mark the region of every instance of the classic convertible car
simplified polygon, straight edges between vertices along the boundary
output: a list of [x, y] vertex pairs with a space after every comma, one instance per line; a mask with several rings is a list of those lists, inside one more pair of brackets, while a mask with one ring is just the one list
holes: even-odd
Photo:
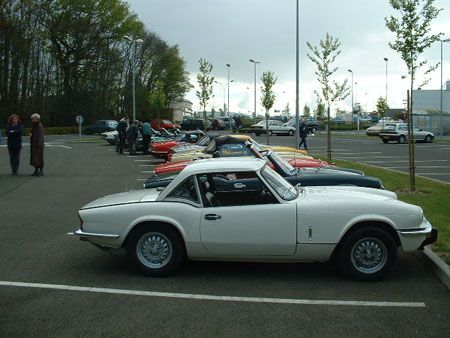
[[193, 131], [186, 131], [180, 134], [173, 140], [165, 140], [153, 142], [149, 145], [150, 154], [154, 156], [163, 158], [167, 159], [170, 153], [170, 149], [173, 147], [180, 146], [187, 144], [191, 144], [196, 142], [205, 135], [203, 131], [197, 130]]
[[[188, 166], [162, 191], [155, 189], [125, 192], [100, 198], [82, 207], [79, 211], [81, 227], [73, 233], [103, 249], [126, 248], [131, 260], [142, 273], [151, 276], [167, 275], [178, 269], [185, 258], [192, 260], [268, 261], [304, 262], [308, 261], [321, 262], [335, 258], [350, 277], [362, 280], [375, 280], [381, 278], [393, 267], [399, 246], [405, 251], [413, 251], [437, 240], [437, 232], [426, 219], [421, 208], [397, 200], [395, 193], [379, 189], [355, 187], [294, 187], [259, 159], [220, 158], [197, 161]], [[221, 177], [228, 182], [222, 186], [215, 186], [214, 177]], [[254, 178], [251, 185], [246, 185], [238, 180]]]

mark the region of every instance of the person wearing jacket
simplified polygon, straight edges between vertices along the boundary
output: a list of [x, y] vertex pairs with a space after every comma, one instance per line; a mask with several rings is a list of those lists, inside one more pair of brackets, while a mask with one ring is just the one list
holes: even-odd
[[150, 142], [151, 142], [152, 131], [150, 123], [146, 122], [145, 121], [142, 125], [142, 135], [143, 141], [142, 139], [143, 152], [145, 155], [149, 154], [148, 150]]
[[128, 140], [129, 152], [130, 155], [136, 155], [136, 142], [139, 132], [138, 126], [139, 122], [138, 120], [135, 120], [130, 126], [127, 131], [126, 134]]
[[307, 129], [306, 120], [304, 119], [303, 118], [302, 122], [299, 127], [299, 135], [301, 139], [301, 141], [299, 145], [299, 149], [303, 143], [304, 146], [304, 150], [308, 150], [307, 143], [306, 144], [307, 133]]
[[40, 115], [36, 113], [31, 116], [31, 118], [33, 125], [31, 133], [30, 132], [31, 150], [30, 165], [34, 166], [35, 170], [32, 176], [43, 176], [44, 158], [44, 128], [40, 120]]
[[129, 127], [128, 122], [129, 120], [127, 116], [124, 116], [120, 121], [117, 128], [119, 141], [116, 148], [116, 152], [120, 154], [123, 154], [123, 150], [125, 146], [126, 134]]
[[10, 159], [10, 163], [13, 175], [17, 175], [20, 163], [20, 154], [22, 146], [22, 136], [24, 132], [24, 127], [18, 115], [14, 114], [9, 117], [8, 122], [5, 128], [5, 133], [7, 137], [7, 145]]

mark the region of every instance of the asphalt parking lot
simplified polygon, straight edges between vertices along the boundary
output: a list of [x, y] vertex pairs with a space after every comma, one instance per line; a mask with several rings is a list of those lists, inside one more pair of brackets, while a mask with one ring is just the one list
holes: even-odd
[[[332, 264], [277, 264], [189, 262], [174, 276], [163, 278], [142, 277], [123, 257], [112, 256], [68, 234], [79, 226], [77, 209], [92, 200], [108, 194], [139, 188], [159, 161], [153, 157], [119, 155], [106, 143], [72, 143], [76, 136], [49, 136], [46, 140], [44, 177], [31, 177], [32, 168], [28, 165], [29, 147], [23, 147], [19, 176], [11, 176], [6, 148], [0, 147], [0, 303], [0, 337], [114, 337], [137, 336], [178, 337], [190, 336], [201, 337], [221, 336], [252, 337], [257, 336], [280, 337], [424, 337], [446, 337], [450, 331], [450, 292], [418, 258], [416, 253], [400, 253], [397, 265], [393, 272], [380, 282], [366, 283], [349, 281]], [[361, 157], [350, 153], [372, 153], [371, 145], [342, 140], [336, 142], [336, 156]], [[313, 154], [323, 152], [324, 137], [308, 138]], [[449, 153], [445, 144], [431, 144], [440, 147], [441, 157], [448, 161]], [[288, 137], [273, 137], [273, 144], [286, 144], [293, 141]], [[393, 144], [381, 146], [399, 149], [404, 147]], [[439, 174], [440, 181], [450, 179]], [[257, 140], [263, 142], [266, 137], [260, 136]]]

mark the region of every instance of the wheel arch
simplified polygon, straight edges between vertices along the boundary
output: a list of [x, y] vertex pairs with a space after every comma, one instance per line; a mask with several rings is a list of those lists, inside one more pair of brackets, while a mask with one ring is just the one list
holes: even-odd
[[398, 234], [391, 224], [386, 221], [382, 220], [363, 220], [357, 222], [346, 229], [346, 230], [340, 238], [337, 245], [335, 247], [331, 256], [331, 259], [336, 259], [340, 249], [342, 245], [349, 236], [356, 231], [362, 228], [370, 227], [380, 229], [386, 231], [393, 239], [397, 247], [401, 246], [400, 238], [399, 238]]

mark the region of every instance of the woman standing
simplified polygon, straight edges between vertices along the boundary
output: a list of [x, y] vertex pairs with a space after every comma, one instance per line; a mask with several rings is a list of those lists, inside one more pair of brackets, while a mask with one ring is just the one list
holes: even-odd
[[18, 115], [14, 114], [9, 117], [8, 122], [5, 129], [6, 135], [8, 139], [7, 141], [7, 145], [10, 159], [10, 163], [13, 175], [17, 175], [19, 167], [20, 161], [20, 154], [22, 146], [22, 136], [24, 131], [24, 127]]
[[31, 147], [31, 152], [30, 165], [34, 166], [35, 170], [32, 176], [43, 176], [44, 159], [43, 155], [44, 151], [44, 130], [43, 126], [40, 121], [40, 115], [35, 113], [31, 116], [32, 124], [33, 122], [32, 132], [30, 133]]

